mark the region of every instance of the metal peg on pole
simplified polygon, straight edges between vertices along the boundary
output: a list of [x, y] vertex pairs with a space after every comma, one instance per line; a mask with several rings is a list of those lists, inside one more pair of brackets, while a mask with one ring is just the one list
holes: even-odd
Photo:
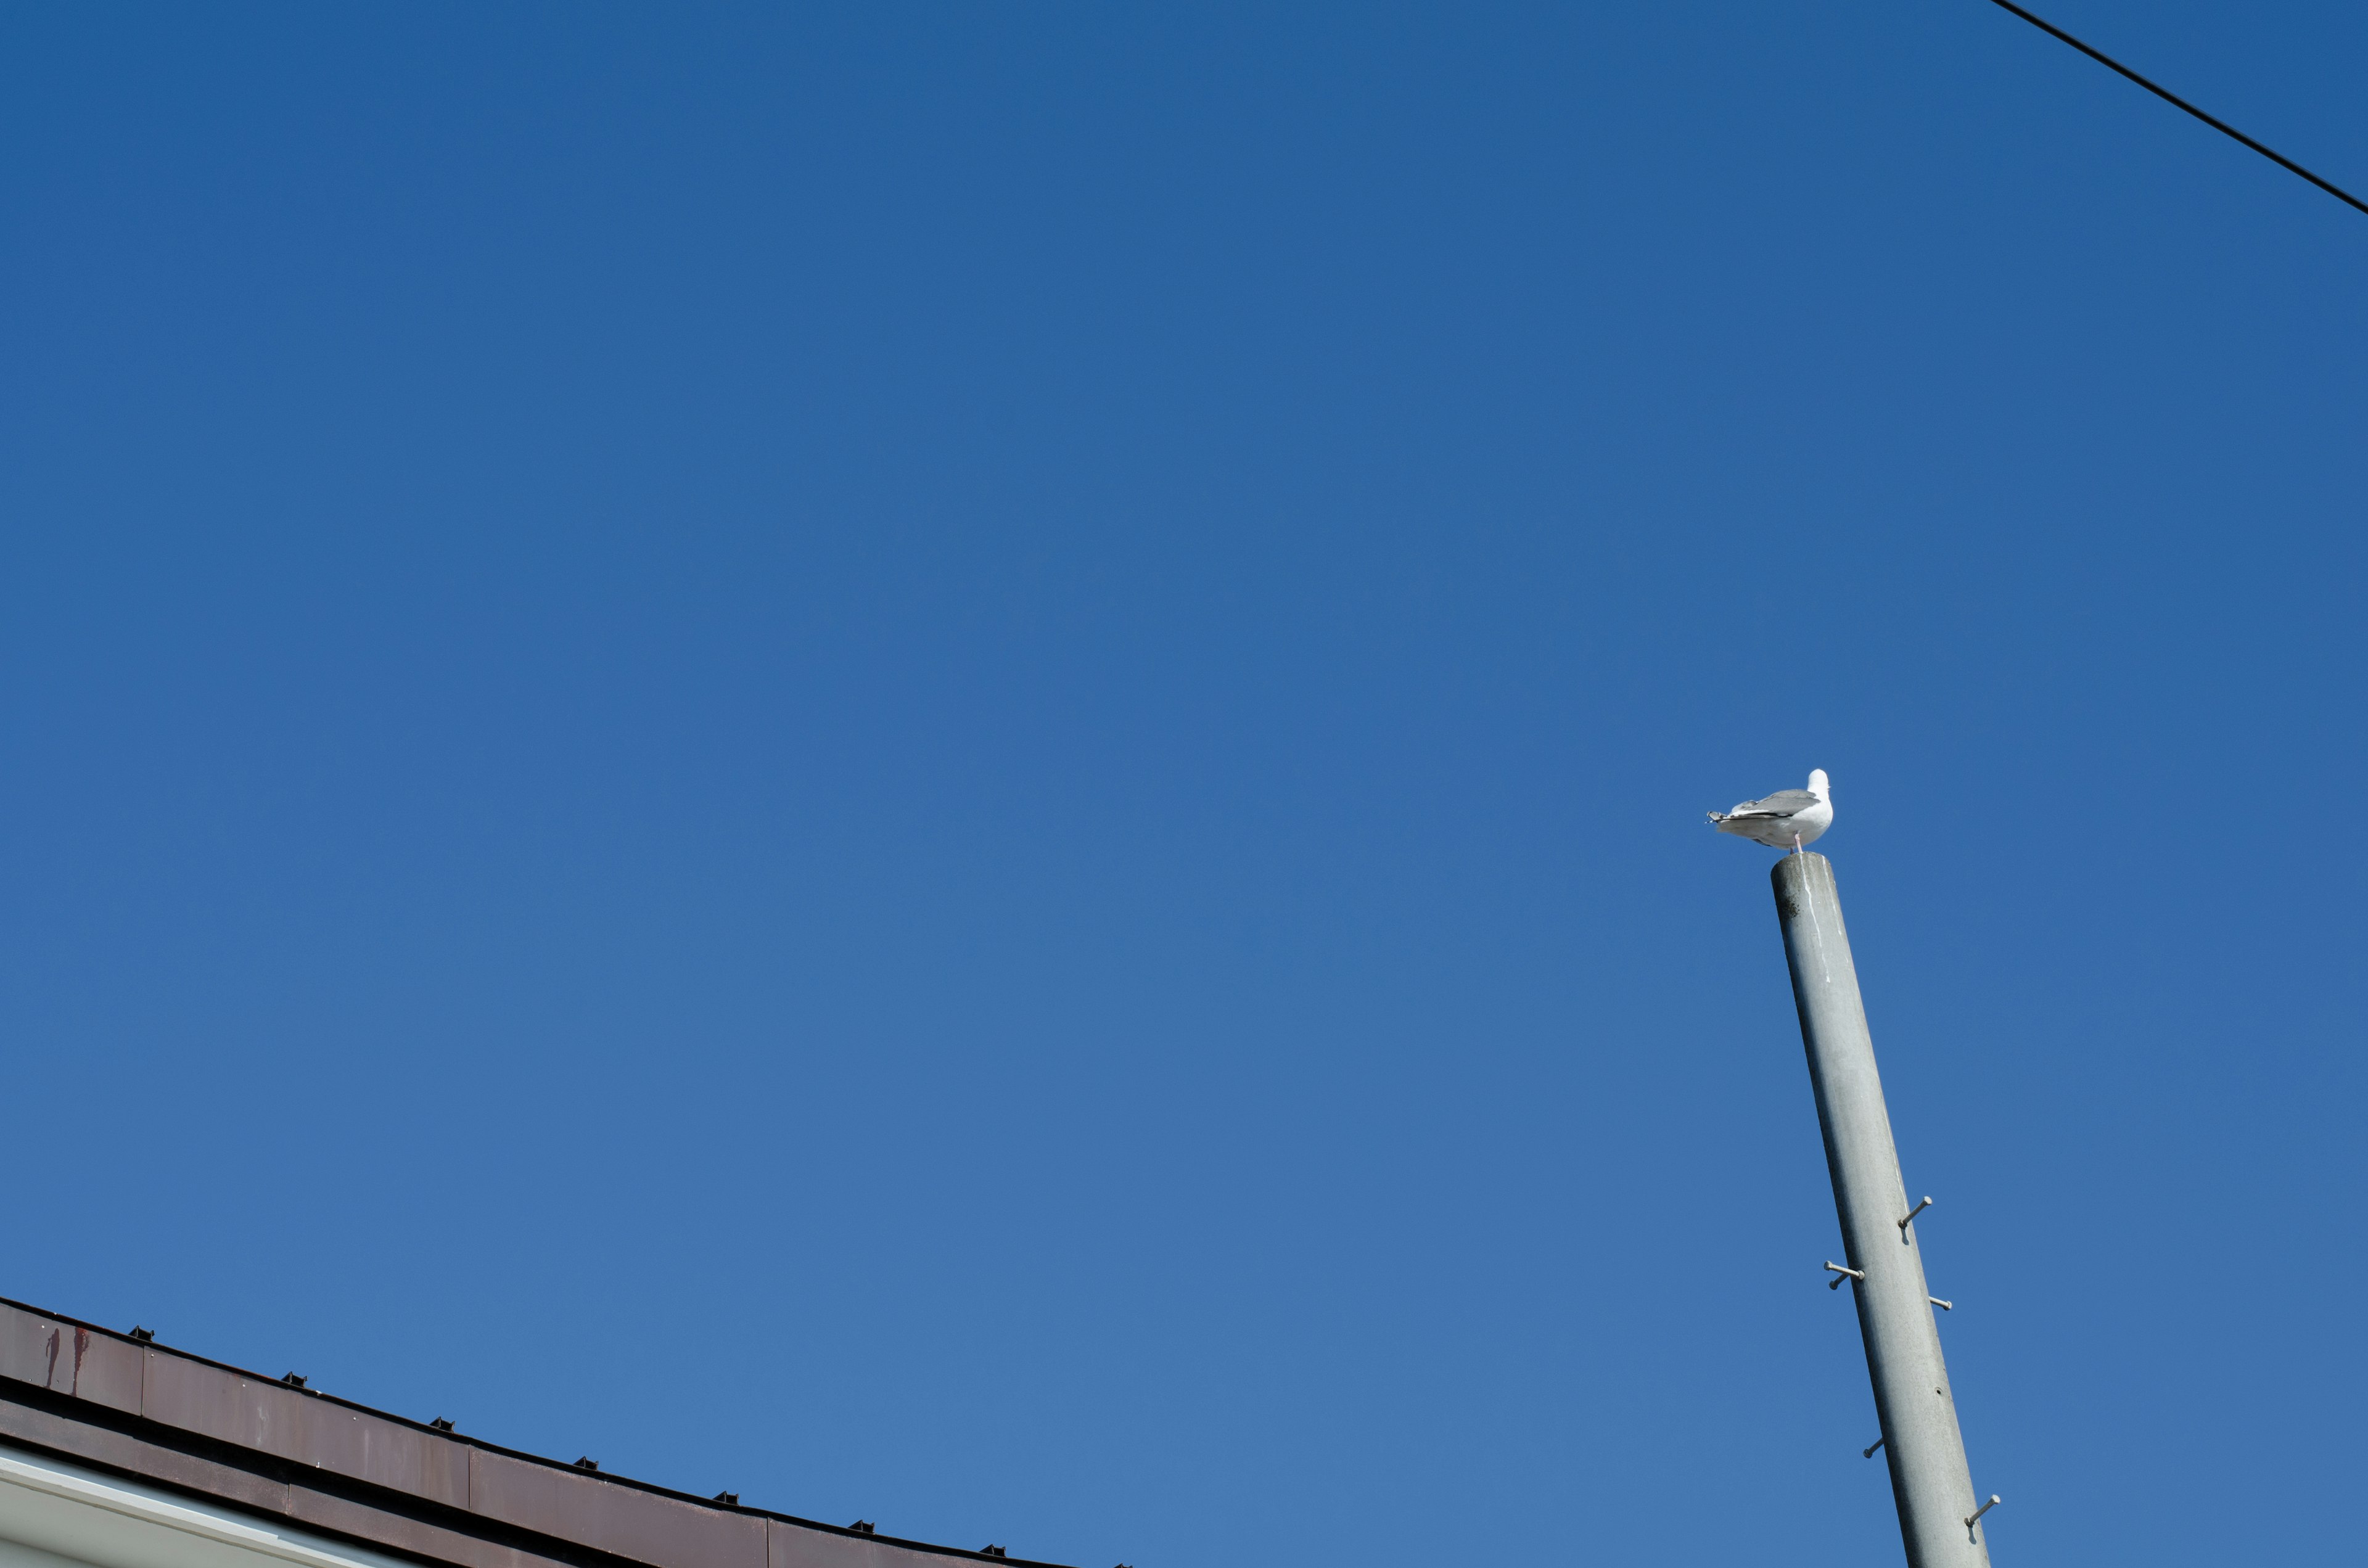
[[1911, 1218], [1830, 863], [1824, 856], [1804, 852], [1783, 856], [1772, 871], [1774, 891], [1860, 1323], [1909, 1568], [1988, 1568], [1987, 1550], [1965, 1522], [1978, 1514], [1918, 1246], [1907, 1245], [1903, 1213]]
[[1924, 1210], [1931, 1206], [1933, 1202], [1932, 1197], [1927, 1195], [1920, 1199], [1914, 1209], [1897, 1222], [1904, 1238], [1907, 1228]]

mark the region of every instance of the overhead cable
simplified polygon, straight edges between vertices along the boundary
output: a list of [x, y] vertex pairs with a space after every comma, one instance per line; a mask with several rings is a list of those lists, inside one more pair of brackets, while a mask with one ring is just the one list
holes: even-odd
[[1991, 0], [1996, 5], [2091, 58], [2182, 110], [2364, 213], [2368, 213], [2368, 203], [2176, 95], [2089, 44], [2009, 0]]

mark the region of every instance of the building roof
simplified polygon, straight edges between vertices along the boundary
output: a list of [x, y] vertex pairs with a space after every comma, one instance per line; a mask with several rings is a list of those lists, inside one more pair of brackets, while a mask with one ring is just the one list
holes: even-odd
[[63, 1316], [0, 1299], [0, 1440], [433, 1563], [487, 1568], [951, 1568], [963, 1560], [1020, 1565], [1025, 1560], [892, 1538], [712, 1499], [525, 1453]]

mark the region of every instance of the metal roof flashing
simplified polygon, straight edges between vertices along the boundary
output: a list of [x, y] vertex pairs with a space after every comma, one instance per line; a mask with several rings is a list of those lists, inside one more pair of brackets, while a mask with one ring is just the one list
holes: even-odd
[[477, 1568], [941, 1568], [961, 1559], [1027, 1568], [1032, 1561], [902, 1540], [691, 1494], [501, 1447], [449, 1428], [357, 1404], [290, 1378], [273, 1378], [0, 1298], [0, 1439], [430, 1562]]

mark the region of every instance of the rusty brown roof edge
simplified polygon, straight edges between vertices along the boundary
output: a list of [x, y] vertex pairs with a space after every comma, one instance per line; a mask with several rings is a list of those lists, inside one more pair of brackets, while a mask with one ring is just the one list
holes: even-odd
[[775, 1510], [721, 1501], [604, 1471], [588, 1471], [568, 1461], [507, 1448], [456, 1430], [450, 1430], [310, 1387], [294, 1388], [284, 1380], [149, 1339], [136, 1339], [130, 1334], [11, 1298], [0, 1297], [0, 1304], [150, 1351], [165, 1354], [236, 1376], [276, 1386], [357, 1412], [412, 1427], [429, 1438], [463, 1445], [578, 1477], [647, 1493], [722, 1513], [757, 1517], [852, 1540], [895, 1546], [944, 1556], [1006, 1564], [1006, 1568], [1069, 1568], [1048, 1561], [1007, 1557], [990, 1557], [982, 1551], [873, 1532], [865, 1532]]

